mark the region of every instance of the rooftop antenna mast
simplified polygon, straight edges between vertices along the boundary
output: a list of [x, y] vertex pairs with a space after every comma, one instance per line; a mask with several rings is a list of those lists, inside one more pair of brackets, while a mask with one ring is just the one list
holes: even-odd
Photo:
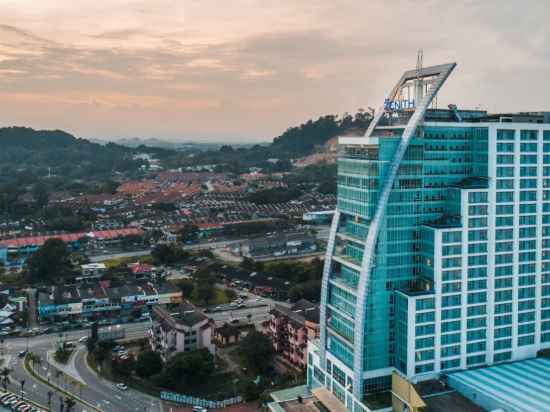
[[414, 86], [415, 92], [415, 105], [418, 105], [422, 99], [424, 94], [424, 82], [422, 78], [423, 58], [423, 49], [419, 49], [417, 55], [416, 75], [416, 79], [414, 83], [415, 87]]
[[417, 77], [417, 81], [419, 81], [421, 77], [421, 75], [423, 64], [423, 49], [419, 49], [417, 55], [416, 73]]

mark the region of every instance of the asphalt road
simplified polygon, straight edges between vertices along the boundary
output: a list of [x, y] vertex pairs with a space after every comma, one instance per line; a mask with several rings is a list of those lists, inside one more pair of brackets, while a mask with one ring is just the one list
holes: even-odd
[[[8, 363], [8, 367], [12, 369], [11, 380], [8, 389], [14, 392], [20, 392], [21, 388], [20, 381], [25, 380], [24, 388], [25, 396], [44, 406], [48, 406], [48, 391], [55, 392], [51, 399], [52, 410], [59, 410], [61, 399], [64, 395], [38, 380], [24, 370], [23, 359], [18, 357], [19, 352], [27, 350], [41, 357], [41, 364], [36, 366], [35, 371], [43, 377], [50, 380], [55, 385], [79, 397], [103, 412], [163, 412], [159, 399], [131, 389], [122, 391], [116, 387], [115, 383], [105, 380], [94, 373], [88, 366], [85, 359], [86, 351], [84, 345], [78, 344], [76, 353], [65, 367], [72, 377], [68, 379], [55, 373], [55, 368], [47, 362], [48, 351], [53, 351], [56, 344], [60, 339], [77, 342], [82, 337], [89, 335], [89, 329], [75, 331], [64, 332], [62, 337], [58, 334], [47, 334], [26, 338], [7, 338], [1, 348]], [[218, 325], [236, 320], [242, 323], [253, 323], [258, 324], [268, 319], [271, 303], [262, 298], [262, 302], [257, 302], [258, 297], [251, 295], [246, 303], [253, 307], [237, 308], [207, 314]], [[120, 325], [125, 329], [125, 339], [137, 339], [145, 337], [150, 326], [149, 322]], [[78, 402], [73, 412], [91, 412], [95, 410]], [[84, 385], [74, 385], [75, 378], [82, 381]], [[229, 309], [226, 304], [223, 309]]]
[[[106, 260], [122, 258], [129, 257], [135, 257], [144, 256], [150, 254], [151, 250], [141, 250], [139, 251], [118, 253], [89, 256], [90, 262], [101, 262]], [[190, 245], [184, 245], [182, 248], [185, 250], [194, 250], [215, 249], [224, 248], [232, 244], [243, 242], [246, 239], [242, 239], [238, 240], [231, 240], [215, 242], [209, 242]]]
[[[188, 245], [184, 245], [182, 249], [189, 250], [220, 249], [223, 249], [233, 244], [245, 242], [249, 238], [245, 238], [241, 239], [225, 240], [214, 242], [203, 242], [198, 244]], [[125, 252], [90, 256], [89, 258], [91, 262], [100, 262], [111, 259], [130, 257], [138, 257], [150, 254], [150, 250], [139, 250], [141, 251]], [[330, 226], [312, 226], [311, 228], [317, 231], [316, 237], [320, 240], [327, 240], [330, 230]]]
[[[52, 410], [59, 410], [61, 394], [33, 377], [23, 369], [23, 360], [16, 355], [28, 347], [29, 351], [39, 355], [42, 360], [41, 365], [36, 366], [36, 372], [67, 391], [76, 395], [105, 412], [157, 412], [161, 411], [160, 403], [158, 399], [131, 389], [124, 391], [119, 390], [115, 384], [98, 377], [94, 372], [89, 369], [85, 361], [86, 350], [81, 345], [69, 366], [84, 382], [82, 388], [67, 381], [62, 377], [57, 377], [53, 368], [47, 362], [47, 352], [53, 348], [60, 335], [54, 334], [33, 337], [28, 339], [24, 338], [7, 339], [4, 343], [4, 351], [9, 359], [9, 367], [13, 370], [11, 374], [12, 382], [7, 388], [17, 393], [21, 388], [19, 381], [25, 380], [24, 389], [27, 397], [43, 405], [48, 405], [48, 391], [56, 392], [52, 398]], [[140, 338], [144, 337], [149, 326], [148, 323], [125, 324], [127, 338]], [[77, 340], [81, 337], [88, 336], [89, 330], [66, 332], [64, 340]], [[78, 403], [73, 412], [90, 412], [95, 410]]]

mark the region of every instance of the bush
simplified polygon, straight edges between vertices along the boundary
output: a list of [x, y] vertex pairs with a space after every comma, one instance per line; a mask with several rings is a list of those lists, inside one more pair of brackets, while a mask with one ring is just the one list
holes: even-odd
[[161, 372], [163, 368], [163, 362], [160, 354], [156, 352], [148, 351], [140, 354], [138, 358], [135, 366], [135, 370], [137, 375], [142, 378], [148, 378]]
[[58, 362], [63, 364], [67, 363], [73, 351], [62, 348], [58, 348], [54, 354], [54, 359]]
[[171, 389], [176, 390], [183, 385], [192, 385], [205, 380], [211, 376], [215, 368], [213, 357], [207, 349], [203, 349], [194, 351], [179, 353], [172, 357], [166, 364], [164, 369], [157, 379], [159, 386]]

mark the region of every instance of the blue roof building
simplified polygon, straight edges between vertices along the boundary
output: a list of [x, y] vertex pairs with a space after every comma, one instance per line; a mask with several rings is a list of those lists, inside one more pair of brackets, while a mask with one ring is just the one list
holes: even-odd
[[544, 358], [537, 358], [528, 360], [499, 365], [450, 374], [448, 378], [449, 385], [463, 395], [482, 407], [490, 411], [501, 409], [507, 412], [550, 412], [550, 359]]

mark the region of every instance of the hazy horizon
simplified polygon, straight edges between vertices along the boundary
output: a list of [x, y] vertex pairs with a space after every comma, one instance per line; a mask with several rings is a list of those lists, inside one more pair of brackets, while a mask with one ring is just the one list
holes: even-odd
[[62, 129], [79, 137], [105, 139], [155, 136], [160, 139], [267, 142], [290, 127], [322, 115], [354, 112], [359, 108], [378, 107], [401, 73], [415, 67], [417, 50], [423, 47], [425, 66], [453, 61], [459, 64], [439, 98], [440, 106], [451, 103], [470, 108], [480, 107], [492, 111], [545, 110], [550, 84], [545, 80], [550, 64], [550, 28], [546, 22], [547, 2], [533, 1], [518, 14], [519, 1], [449, 2], [437, 0], [422, 2], [373, 0], [360, 6], [353, 0], [314, 0], [302, 3], [289, 0], [236, 0], [232, 2], [177, 0], [111, 0], [104, 2], [85, 0], [21, 0], [17, 2], [0, 2], [0, 83], [1, 125], [24, 125], [39, 129]]
[[[113, 137], [95, 137], [75, 136], [90, 140], [99, 140], [107, 142], [115, 142], [125, 140], [139, 139], [144, 141], [151, 140], [158, 140], [164, 142], [176, 144], [223, 144], [236, 145], [243, 144], [241, 145], [256, 144], [268, 144], [272, 142], [273, 138], [266, 140], [259, 140], [252, 138], [248, 139], [239, 137], [210, 137], [206, 136], [200, 137], [166, 137], [144, 136]], [[227, 139], [230, 139], [229, 143]]]

